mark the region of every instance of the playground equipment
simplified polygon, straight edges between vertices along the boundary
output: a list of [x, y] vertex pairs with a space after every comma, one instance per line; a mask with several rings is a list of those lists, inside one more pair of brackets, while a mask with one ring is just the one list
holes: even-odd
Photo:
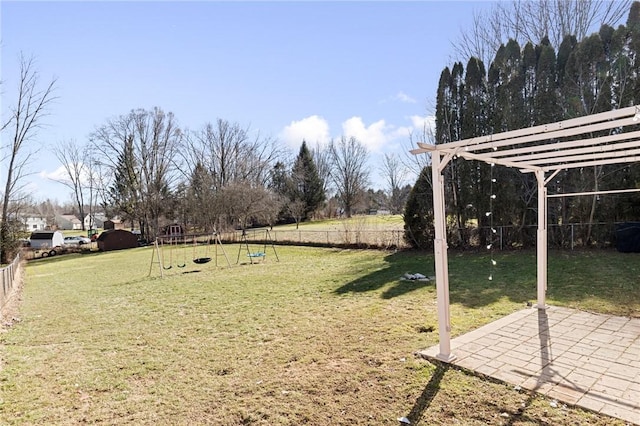
[[[192, 262], [199, 265], [208, 263], [214, 260], [216, 268], [218, 265], [218, 247], [226, 259], [227, 266], [232, 267], [218, 234], [215, 231], [211, 234], [198, 234], [166, 237], [160, 236], [155, 239], [149, 271], [149, 276], [151, 275], [154, 264], [158, 264], [161, 277], [164, 275], [163, 271], [172, 269], [175, 256], [175, 265], [179, 268], [185, 268], [187, 265], [187, 253], [190, 248], [192, 251]], [[213, 256], [209, 254], [212, 246], [214, 251]]]
[[205, 250], [204, 256], [198, 254], [198, 242], [197, 237], [194, 237], [193, 242], [193, 262], [197, 264], [204, 264], [209, 262], [212, 260], [209, 254], [209, 239], [204, 246]]
[[267, 245], [270, 245], [273, 250], [275, 256], [277, 261], [279, 262], [279, 258], [271, 237], [269, 230], [265, 229], [265, 238], [263, 239], [264, 245], [261, 251], [252, 251], [249, 246], [249, 243], [247, 237], [246, 230], [243, 229], [242, 233], [241, 242], [238, 253], [236, 264], [240, 263], [239, 262], [240, 258], [243, 248], [246, 248], [246, 256], [248, 257], [251, 264], [255, 263], [259, 260], [260, 261], [265, 261], [266, 255]]
[[[160, 252], [164, 252], [164, 247], [166, 243], [168, 246], [169, 259], [168, 265], [165, 265], [163, 257], [159, 256], [160, 262], [163, 269], [168, 270], [173, 267], [173, 255], [176, 250], [181, 242], [178, 237], [172, 237], [168, 238], [163, 238], [160, 240], [161, 248]], [[183, 263], [176, 263], [176, 267], [183, 268], [187, 265], [183, 258]], [[184, 258], [184, 250], [182, 250], [183, 256]]]

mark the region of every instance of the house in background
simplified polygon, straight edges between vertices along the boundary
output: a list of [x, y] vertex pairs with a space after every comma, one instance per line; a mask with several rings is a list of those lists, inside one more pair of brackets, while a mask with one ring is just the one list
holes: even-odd
[[88, 213], [84, 219], [84, 226], [86, 230], [92, 229], [103, 228], [106, 217], [104, 213], [94, 213], [90, 215]]
[[44, 230], [47, 228], [47, 222], [46, 217], [41, 216], [36, 214], [21, 214], [19, 220], [23, 225], [25, 231], [31, 231], [29, 232]]
[[104, 221], [103, 224], [103, 228], [104, 230], [117, 229], [123, 229], [127, 228], [125, 222], [121, 220], [122, 219], [116, 217], [112, 219]]
[[56, 224], [58, 229], [67, 230], [82, 230], [82, 222], [74, 215], [56, 215]]

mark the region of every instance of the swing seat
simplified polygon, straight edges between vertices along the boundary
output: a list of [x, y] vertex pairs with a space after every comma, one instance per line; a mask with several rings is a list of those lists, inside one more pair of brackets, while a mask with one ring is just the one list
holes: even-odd
[[210, 262], [212, 259], [209, 257], [201, 257], [199, 258], [194, 258], [193, 261], [194, 263], [199, 264], [204, 264]]
[[248, 253], [247, 256], [252, 258], [256, 258], [265, 257], [266, 255], [266, 253], [262, 252], [256, 252], [254, 253]]

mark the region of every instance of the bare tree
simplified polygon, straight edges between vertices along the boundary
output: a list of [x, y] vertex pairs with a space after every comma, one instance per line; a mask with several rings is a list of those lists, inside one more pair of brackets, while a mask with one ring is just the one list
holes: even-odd
[[96, 149], [102, 154], [99, 161], [104, 168], [109, 170], [113, 179], [110, 183], [112, 190], [111, 194], [133, 221], [137, 221], [146, 238], [153, 239], [158, 235], [160, 220], [166, 212], [171, 191], [177, 181], [177, 151], [182, 134], [172, 113], [165, 113], [160, 107], [149, 111], [143, 109], [133, 110], [128, 114], [110, 120], [93, 133], [92, 138]]
[[191, 177], [196, 164], [202, 164], [214, 178], [214, 189], [218, 191], [235, 182], [248, 182], [253, 185], [266, 186], [270, 177], [270, 172], [273, 166], [282, 155], [281, 149], [274, 139], [264, 138], [259, 134], [253, 134], [249, 129], [222, 119], [218, 119], [215, 124], [207, 123], [200, 130], [185, 132], [185, 149], [183, 154], [185, 167], [185, 178]]
[[565, 35], [573, 35], [580, 41], [593, 31], [597, 30], [603, 25], [615, 26], [630, 10], [631, 0], [513, 0], [509, 2], [495, 2], [491, 9], [474, 12], [473, 23], [470, 28], [463, 30], [458, 40], [453, 46], [458, 57], [466, 59], [472, 57], [480, 58], [485, 64], [490, 64], [501, 44], [505, 43], [511, 38], [523, 46], [529, 41], [535, 44], [539, 43], [544, 37], [548, 37], [553, 47], [557, 50]]
[[406, 201], [402, 195], [403, 193], [402, 189], [406, 175], [406, 170], [398, 159], [396, 155], [392, 154], [385, 154], [382, 166], [382, 176], [386, 179], [387, 187], [387, 195], [389, 202], [392, 215], [401, 212], [405, 202]]
[[53, 150], [55, 156], [65, 169], [66, 177], [55, 180], [64, 185], [72, 191], [72, 195], [76, 204], [82, 225], [82, 229], [85, 230], [84, 220], [85, 214], [85, 189], [88, 183], [87, 150], [81, 146], [74, 140], [67, 140], [55, 146]]
[[343, 136], [339, 142], [331, 141], [329, 148], [331, 153], [332, 171], [332, 178], [337, 191], [337, 195], [343, 206], [346, 217], [351, 217], [354, 208], [362, 198], [369, 183], [369, 171], [367, 167], [368, 152], [365, 146], [354, 137], [347, 139]]
[[329, 147], [323, 148], [321, 145], [317, 144], [315, 148], [311, 152], [317, 171], [323, 183], [323, 190], [325, 194], [329, 194], [329, 187], [331, 180], [331, 151]]
[[430, 165], [431, 161], [430, 155], [414, 155], [410, 153], [411, 150], [416, 148], [418, 142], [422, 142], [431, 144], [435, 144], [435, 137], [432, 127], [431, 129], [426, 122], [418, 134], [411, 132], [405, 148], [401, 151], [405, 154], [398, 160], [400, 160], [405, 171], [409, 179], [416, 180], [424, 168]]
[[27, 151], [27, 146], [42, 125], [42, 121], [54, 99], [55, 78], [41, 86], [39, 73], [34, 69], [34, 59], [20, 56], [20, 69], [16, 105], [12, 108], [7, 122], [3, 123], [2, 131], [11, 131], [12, 135], [7, 147], [2, 150], [7, 153], [1, 160], [7, 162], [5, 187], [3, 196], [2, 213], [0, 229], [0, 262], [5, 263], [9, 258], [11, 249], [15, 244], [16, 239], [12, 234], [9, 222], [9, 205], [16, 200], [21, 188], [21, 181], [25, 177], [31, 153]]
[[52, 226], [55, 222], [55, 218], [56, 214], [59, 209], [60, 208], [49, 199], [47, 199], [38, 203], [35, 208], [36, 212], [40, 215], [45, 218], [47, 226]]
[[242, 182], [235, 182], [225, 187], [218, 195], [221, 203], [225, 208], [225, 212], [230, 221], [238, 223], [243, 230], [245, 229], [255, 221], [272, 224], [281, 208], [281, 199], [275, 194], [267, 190], [263, 187], [254, 187]]
[[303, 219], [305, 215], [306, 205], [305, 201], [299, 200], [291, 200], [286, 202], [286, 209], [291, 215], [294, 219], [296, 223], [296, 229], [299, 229], [299, 224]]

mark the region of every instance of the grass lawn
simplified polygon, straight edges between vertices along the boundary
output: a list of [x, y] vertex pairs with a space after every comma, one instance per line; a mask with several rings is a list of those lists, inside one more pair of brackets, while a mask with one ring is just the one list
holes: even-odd
[[296, 227], [296, 224], [279, 225], [273, 228], [281, 231], [294, 229], [327, 231], [336, 229], [340, 230], [367, 229], [402, 230], [404, 226], [404, 221], [402, 215], [359, 215], [349, 218], [339, 218], [318, 220], [303, 222]]
[[[212, 263], [168, 269], [160, 280], [157, 264], [148, 278], [152, 248], [142, 248], [116, 252], [69, 255], [34, 261], [27, 266], [19, 320], [0, 334], [0, 424], [100, 424], [330, 425], [397, 425], [397, 417], [408, 416], [414, 424], [430, 425], [471, 424], [548, 425], [623, 425], [612, 419], [562, 405], [554, 408], [543, 398], [451, 368], [439, 367], [415, 357], [413, 352], [437, 344], [437, 319], [434, 282], [399, 281], [405, 272], [433, 275], [432, 253], [363, 251], [278, 246], [279, 263], [268, 249], [265, 263], [216, 269]], [[453, 335], [462, 334], [525, 306], [527, 301], [535, 301], [535, 252], [497, 253], [497, 265], [492, 267], [488, 255], [449, 252]], [[640, 255], [606, 251], [550, 252], [548, 303], [615, 315], [640, 316]], [[239, 246], [225, 246], [230, 259], [235, 261]], [[172, 261], [183, 258], [176, 252]]]

